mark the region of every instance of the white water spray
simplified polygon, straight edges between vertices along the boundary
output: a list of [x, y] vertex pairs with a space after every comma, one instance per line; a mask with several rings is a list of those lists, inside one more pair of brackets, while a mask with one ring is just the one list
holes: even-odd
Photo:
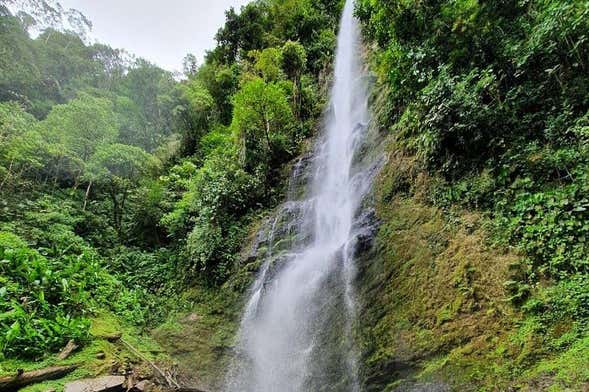
[[[370, 184], [370, 173], [354, 168], [354, 158], [362, 144], [368, 118], [366, 88], [362, 74], [359, 31], [357, 22], [353, 15], [353, 0], [347, 0], [341, 19], [331, 100], [331, 109], [325, 125], [325, 134], [318, 144], [311, 168], [305, 198], [297, 199], [294, 192], [289, 192], [289, 201], [285, 203], [273, 222], [269, 238], [267, 258], [251, 290], [251, 295], [243, 315], [236, 348], [238, 355], [227, 376], [226, 392], [249, 392], [358, 391], [357, 364], [352, 335], [352, 327], [355, 314], [353, 254], [357, 235], [362, 229], [362, 223], [358, 216], [359, 207]], [[298, 163], [294, 175], [299, 175], [302, 167]], [[277, 240], [281, 236], [284, 244], [278, 247]]]

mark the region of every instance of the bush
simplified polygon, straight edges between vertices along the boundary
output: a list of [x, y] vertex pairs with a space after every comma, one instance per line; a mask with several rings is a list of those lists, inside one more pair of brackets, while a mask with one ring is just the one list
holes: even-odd
[[540, 273], [560, 279], [572, 274], [582, 272], [589, 272], [589, 248], [587, 242], [589, 234], [589, 189], [574, 184], [562, 188], [541, 192], [528, 193], [524, 192], [518, 194], [510, 212], [509, 226], [514, 242], [519, 243], [529, 256]]
[[194, 225], [187, 239], [187, 251], [190, 256], [184, 264], [187, 270], [202, 276], [208, 281], [218, 283], [225, 279], [232, 263], [239, 251], [245, 233], [243, 217], [260, 205], [255, 202], [262, 199], [264, 188], [259, 177], [248, 173], [237, 163], [234, 155], [225, 153], [211, 156], [193, 179], [189, 198], [183, 199], [191, 202], [178, 205], [191, 211]]
[[496, 88], [496, 77], [490, 69], [482, 71], [475, 69], [466, 75], [452, 76], [445, 67], [438, 77], [430, 82], [422, 91], [418, 99], [408, 107], [396, 127], [403, 145], [416, 154], [429, 169], [439, 170], [450, 178], [456, 178], [481, 166], [491, 157], [495, 156], [503, 150], [505, 137], [502, 111], [498, 103]]
[[176, 257], [174, 253], [163, 248], [155, 252], [148, 252], [138, 249], [121, 246], [113, 249], [109, 262], [109, 270], [124, 279], [126, 285], [130, 288], [138, 288], [145, 289], [154, 294], [160, 293], [174, 282], [175, 275]]
[[0, 232], [0, 298], [0, 352], [7, 357], [37, 358], [46, 353], [60, 349], [72, 338], [80, 342], [88, 338], [89, 321], [85, 318], [92, 290], [100, 286], [102, 277], [101, 271], [93, 255], [66, 256], [55, 259], [47, 259], [38, 252], [29, 248], [25, 242], [11, 233]]
[[[587, 71], [589, 64], [589, 2], [583, 1], [544, 0], [532, 1], [480, 1], [460, 0], [424, 1], [410, 0], [399, 2], [358, 0], [356, 10], [367, 37], [373, 41], [375, 70], [388, 93], [382, 127], [395, 132], [396, 144], [419, 159], [419, 169], [428, 173], [428, 201], [444, 208], [458, 206], [480, 209], [494, 220], [495, 240], [522, 250], [522, 260], [513, 267], [513, 276], [505, 285], [513, 303], [540, 318], [546, 331], [565, 320], [585, 325], [589, 320], [586, 308], [587, 275], [589, 271], [589, 138], [589, 79]], [[413, 190], [412, 184], [399, 191]]]
[[560, 322], [570, 320], [582, 320], [575, 326], [581, 330], [586, 330], [589, 325], [589, 274], [575, 274], [565, 281], [560, 282], [556, 285], [547, 289], [541, 293], [540, 305], [536, 307], [547, 322], [552, 323]]

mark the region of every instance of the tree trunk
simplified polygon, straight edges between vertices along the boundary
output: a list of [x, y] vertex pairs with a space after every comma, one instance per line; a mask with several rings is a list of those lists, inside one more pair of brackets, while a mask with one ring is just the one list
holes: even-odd
[[113, 205], [113, 224], [115, 228], [120, 237], [120, 233], [119, 228], [117, 223], [118, 221], [118, 213], [119, 205], [118, 200], [116, 196], [116, 192], [114, 184], [111, 184], [110, 194]]
[[302, 86], [300, 74], [297, 78], [297, 107], [296, 105], [297, 117], [300, 121], [301, 119], [302, 99]]
[[271, 151], [270, 136], [269, 138], [270, 129], [270, 125], [269, 120], [266, 113], [264, 114], [265, 128], [265, 134], [267, 145], [268, 151]]
[[28, 372], [20, 372], [13, 376], [8, 376], [0, 377], [0, 392], [9, 391], [14, 391], [31, 384], [53, 379], [58, 379], [68, 374], [76, 369], [78, 365], [73, 365], [71, 366], [56, 366]]
[[8, 180], [8, 179], [11, 175], [14, 159], [11, 159], [11, 161], [8, 169], [6, 175], [3, 180], [1, 184], [0, 182], [0, 190], [2, 190], [2, 189]]
[[295, 80], [293, 82], [293, 106], [295, 117], [299, 120], [300, 120], [300, 116], [299, 91], [299, 83], [297, 78], [295, 76]]
[[74, 340], [69, 340], [67, 344], [62, 350], [59, 354], [58, 357], [59, 360], [64, 360], [68, 358], [79, 346], [76, 344]]
[[89, 196], [91, 188], [91, 187], [93, 183], [92, 181], [89, 181], [88, 185], [86, 189], [83, 206], [83, 211], [87, 210], [86, 209], [87, 203]]
[[117, 225], [118, 227], [119, 237], [121, 236], [122, 226], [122, 221], [127, 198], [128, 194], [128, 191], [126, 187], [123, 191], [123, 195], [120, 203], [119, 206], [118, 221]]
[[75, 192], [78, 188], [80, 185], [81, 181], [80, 179], [82, 175], [82, 169], [80, 169], [75, 175], [74, 180], [73, 191]]
[[61, 158], [59, 158], [57, 162], [54, 178], [53, 184], [53, 188], [56, 188], [57, 184], [57, 181], [60, 173], [61, 167]]

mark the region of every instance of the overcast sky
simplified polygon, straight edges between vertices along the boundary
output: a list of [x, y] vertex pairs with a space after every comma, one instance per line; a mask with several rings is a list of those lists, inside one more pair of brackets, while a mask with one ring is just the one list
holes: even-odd
[[237, 10], [250, 0], [59, 0], [64, 8], [74, 8], [79, 10], [93, 22], [92, 38], [116, 48], [123, 48], [139, 57], [143, 57], [170, 71], [181, 70], [183, 57], [188, 53], [194, 53], [201, 63], [205, 50], [210, 49], [214, 46], [214, 35], [224, 22], [224, 11], [233, 5]]

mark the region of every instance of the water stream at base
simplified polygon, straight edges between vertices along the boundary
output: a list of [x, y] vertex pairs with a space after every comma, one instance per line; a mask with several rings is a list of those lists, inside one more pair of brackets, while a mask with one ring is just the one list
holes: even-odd
[[[296, 164], [287, 201], [280, 209], [271, 225], [266, 258], [251, 289], [250, 296], [243, 313], [236, 347], [237, 355], [226, 376], [225, 392], [250, 392], [359, 391], [357, 355], [352, 333], [356, 310], [354, 287], [354, 256], [357, 239], [366, 227], [359, 210], [363, 199], [370, 186], [372, 170], [355, 164], [357, 155], [363, 143], [368, 120], [367, 95], [362, 69], [359, 27], [353, 15], [353, 0], [347, 0], [341, 18], [329, 112], [326, 116], [324, 134], [318, 142], [312, 159]], [[306, 183], [300, 184], [300, 177], [305, 172]]]

